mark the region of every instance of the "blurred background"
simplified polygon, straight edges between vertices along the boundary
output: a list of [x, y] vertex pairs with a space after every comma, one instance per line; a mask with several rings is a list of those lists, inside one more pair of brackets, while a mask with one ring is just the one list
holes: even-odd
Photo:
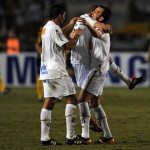
[[[35, 75], [33, 66], [36, 51], [35, 48], [35, 42], [37, 39], [39, 29], [45, 22], [48, 18], [50, 9], [50, 6], [56, 3], [61, 3], [66, 6], [67, 11], [67, 15], [66, 24], [73, 16], [79, 16], [85, 13], [89, 7], [94, 4], [102, 4], [109, 7], [112, 11], [112, 15], [109, 23], [112, 24], [114, 33], [111, 38], [111, 49], [112, 55], [117, 64], [130, 76], [136, 74], [137, 76], [144, 75], [145, 81], [144, 86], [149, 86], [149, 64], [146, 63], [145, 58], [148, 54], [148, 49], [150, 41], [150, 0], [54, 0], [16, 0], [15, 2], [11, 0], [0, 0], [0, 44], [1, 42], [0, 51], [0, 55], [1, 67], [0, 71], [6, 83], [10, 85], [19, 85], [23, 86], [34, 85], [35, 81], [34, 77]], [[9, 56], [5, 56], [6, 49], [4, 45], [9, 35], [13, 36], [12, 35], [12, 31], [18, 39], [20, 45], [20, 56], [13, 56], [19, 58], [15, 59]], [[120, 81], [111, 77], [110, 78], [108, 85], [120, 85]]]
[[11, 0], [0, 0], [0, 40], [4, 41], [8, 34], [9, 29], [15, 30], [21, 42], [21, 51], [34, 51], [35, 47], [34, 46], [34, 42], [37, 37], [37, 33], [40, 26], [44, 24], [44, 22], [48, 17], [50, 6], [56, 3], [62, 3], [65, 5], [68, 12], [67, 16], [67, 20], [74, 16], [79, 16], [87, 11], [88, 7], [94, 4], [99, 4], [101, 3], [110, 8], [112, 12], [112, 16], [110, 21], [113, 26], [114, 30], [114, 34], [112, 38], [112, 51], [147, 51], [149, 33], [150, 31], [150, 1], [148, 0], [89, 0], [32, 0], [21, 0], [23, 1], [16, 0], [15, 2]]

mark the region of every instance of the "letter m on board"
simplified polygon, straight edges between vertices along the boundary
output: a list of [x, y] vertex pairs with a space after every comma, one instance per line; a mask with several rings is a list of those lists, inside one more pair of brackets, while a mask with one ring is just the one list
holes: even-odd
[[31, 56], [25, 57], [20, 61], [23, 61], [23, 65], [21, 66], [20, 67], [20, 62], [17, 56], [10, 56], [9, 58], [8, 56], [7, 63], [7, 83], [9, 84], [13, 84], [14, 82], [15, 75], [17, 79], [19, 84], [25, 84], [26, 82], [27, 76], [31, 77], [30, 78], [30, 82], [33, 84], [34, 84], [36, 79], [35, 76], [36, 76], [35, 73], [36, 73], [35, 68], [35, 57]]

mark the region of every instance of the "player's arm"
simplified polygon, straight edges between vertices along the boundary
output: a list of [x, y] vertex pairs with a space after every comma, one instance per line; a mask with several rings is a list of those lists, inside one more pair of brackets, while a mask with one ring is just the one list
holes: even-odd
[[63, 34], [66, 36], [68, 36], [71, 31], [73, 28], [75, 24], [79, 17], [76, 17], [72, 18], [68, 24], [64, 27], [62, 29]]
[[110, 24], [106, 24], [98, 22], [95, 22], [94, 25], [94, 27], [98, 29], [103, 30], [103, 32], [112, 34], [112, 26]]
[[65, 48], [66, 50], [70, 50], [74, 48], [75, 47], [79, 37], [82, 35], [83, 35], [84, 31], [81, 29], [76, 29], [78, 30], [73, 30], [70, 34], [70, 38], [68, 43], [65, 44]]
[[59, 28], [55, 28], [52, 30], [50, 30], [50, 33], [51, 37], [57, 45], [61, 47], [63, 46], [64, 50], [70, 50], [75, 47], [76, 44], [78, 40], [79, 36], [81, 36], [83, 34], [83, 30], [81, 29], [76, 30], [72, 32], [71, 33], [71, 37], [73, 37], [68, 40], [64, 34], [63, 33], [61, 29]]
[[103, 32], [108, 33], [112, 33], [112, 26], [109, 24], [105, 24], [92, 19], [90, 16], [85, 18], [88, 23], [93, 27], [98, 29], [99, 30], [103, 30]]
[[85, 24], [90, 31], [93, 36], [93, 37], [98, 38], [100, 38], [102, 36], [103, 32], [104, 31], [97, 28], [95, 28], [90, 24], [86, 21], [86, 23]]

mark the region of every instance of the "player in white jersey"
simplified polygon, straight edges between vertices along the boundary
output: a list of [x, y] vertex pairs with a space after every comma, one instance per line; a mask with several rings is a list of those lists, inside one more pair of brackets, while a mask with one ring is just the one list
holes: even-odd
[[[91, 41], [93, 35], [91, 33], [88, 28], [81, 24], [77, 22], [74, 28], [76, 29], [79, 28], [83, 28], [85, 31], [83, 35], [79, 38], [77, 43], [73, 50], [71, 52], [71, 63], [74, 68], [75, 72], [76, 79], [78, 87], [81, 87], [87, 76], [87, 75], [91, 68], [90, 67], [90, 53], [89, 48]], [[110, 32], [110, 25], [98, 24], [98, 22], [97, 21], [92, 19], [90, 16], [94, 10], [99, 6], [97, 5], [92, 5], [94, 6], [90, 7], [89, 12], [88, 14], [81, 15], [82, 18], [85, 18], [88, 23], [92, 26], [99, 25], [95, 27], [98, 27], [106, 31], [109, 30]], [[99, 14], [97, 14], [97, 19], [99, 16]], [[96, 37], [100, 36], [101, 35], [96, 35]]]
[[[92, 25], [96, 24], [95, 23], [95, 21], [90, 18], [88, 14], [86, 14], [81, 16], [82, 18], [84, 17], [87, 23], [87, 27], [86, 27], [81, 24], [80, 25], [80, 21], [78, 21], [74, 28], [84, 28], [84, 34], [81, 36], [79, 38], [75, 48], [72, 50], [71, 59], [72, 64], [74, 68], [78, 86], [81, 87], [83, 82], [86, 78], [91, 68], [90, 57], [89, 45], [92, 39], [92, 36], [100, 37], [100, 32], [95, 29]], [[80, 138], [85, 140], [89, 138], [90, 137], [89, 133], [89, 129], [90, 113], [88, 103], [86, 98], [85, 97], [84, 92], [83, 94], [81, 90], [78, 100], [79, 110], [81, 115], [80, 117], [82, 128], [82, 133], [80, 137]], [[98, 13], [97, 16], [99, 15]], [[82, 71], [84, 72], [79, 72]], [[81, 26], [78, 26], [79, 25]]]
[[[61, 30], [59, 26], [62, 24], [65, 18], [65, 8], [60, 5], [55, 5], [51, 8], [50, 15], [50, 19], [43, 28], [41, 38], [42, 36], [42, 45], [41, 62], [40, 75], [40, 79], [43, 80], [44, 96], [45, 99], [40, 118], [41, 122], [41, 143], [44, 145], [56, 145], [60, 144], [53, 139], [49, 137], [49, 133], [51, 120], [51, 116], [53, 108], [55, 104], [56, 98], [60, 98], [64, 95], [66, 97], [67, 101], [65, 112], [66, 120], [66, 127], [67, 131], [66, 136], [67, 141], [65, 142], [68, 144], [86, 144], [83, 140], [79, 140], [76, 136], [74, 129], [75, 127], [75, 112], [76, 108], [77, 100], [75, 96], [75, 88], [73, 83], [66, 70], [66, 66], [64, 54], [64, 50], [67, 49], [72, 49], [75, 45], [77, 41], [77, 40], [82, 33], [84, 31], [80, 30], [77, 30], [72, 33], [73, 38], [75, 39], [68, 41], [64, 34], [69, 31], [69, 29], [73, 28], [74, 24], [70, 23], [70, 24], [66, 26]], [[90, 138], [85, 142], [89, 143], [91, 142]]]
[[[109, 64], [110, 58], [111, 58], [109, 54], [110, 48], [110, 38], [109, 33], [103, 33], [100, 39], [94, 38], [93, 39], [93, 49], [91, 52], [91, 71], [90, 71], [88, 76], [88, 80], [85, 81], [82, 87], [82, 88], [86, 90], [84, 92], [87, 96], [87, 98], [89, 98], [91, 104], [91, 108], [93, 112], [94, 112], [99, 124], [100, 124], [103, 131], [103, 137], [101, 137], [98, 141], [98, 143], [111, 143], [109, 144], [115, 143], [114, 138], [113, 138], [108, 125], [106, 116], [105, 112], [100, 104], [101, 103], [98, 103], [99, 96], [102, 95], [103, 91], [104, 81], [105, 83], [105, 78], [106, 74], [109, 69], [110, 62]], [[109, 19], [110, 11], [107, 7], [102, 6], [101, 5], [99, 9], [103, 9], [102, 16], [101, 14], [100, 21], [106, 21]], [[131, 88], [140, 82], [142, 77], [132, 80], [136, 82], [129, 81], [132, 79], [128, 78], [125, 80], [129, 80], [127, 84]], [[95, 14], [96, 13], [93, 13], [93, 19]], [[112, 68], [115, 66], [111, 67]]]
[[[82, 87], [84, 93], [89, 100], [90, 102], [91, 111], [94, 113], [96, 118], [102, 129], [103, 133], [103, 137], [101, 137], [98, 141], [98, 143], [105, 143], [105, 142], [113, 144], [115, 141], [110, 131], [108, 124], [106, 115], [104, 110], [99, 102], [100, 94], [101, 96], [103, 92], [104, 82], [105, 84], [105, 79], [107, 72], [109, 69], [109, 62], [110, 42], [110, 37], [109, 33], [102, 33], [102, 35], [100, 39], [96, 38], [93, 38], [92, 42], [91, 59], [91, 70], [88, 75], [88, 80], [85, 80], [85, 81]], [[101, 6], [98, 8], [97, 8], [93, 14], [93, 18], [95, 18], [95, 15], [96, 11], [100, 11], [101, 9], [101, 15], [99, 19], [99, 20], [103, 19], [105, 21], [104, 22], [108, 20], [111, 13], [109, 9], [107, 7]]]
[[[88, 49], [91, 42], [90, 41], [88, 35], [90, 34], [85, 34], [85, 37], [84, 35], [80, 37], [76, 46], [72, 51], [71, 60], [72, 65], [74, 68], [75, 75], [78, 87], [84, 88], [81, 86], [85, 85], [83, 83], [87, 80], [87, 76], [91, 68], [90, 64], [91, 62], [89, 49]], [[136, 78], [132, 80], [123, 73], [118, 66], [114, 63], [112, 58], [110, 63], [111, 65], [111, 72], [112, 72], [119, 77], [132, 88], [134, 88], [140, 81], [141, 83], [141, 78]], [[108, 31], [111, 32], [111, 27], [110, 25], [100, 24], [98, 22], [94, 21], [92, 23], [92, 19], [89, 16], [98, 6], [93, 5], [90, 9], [89, 15], [88, 14], [82, 15], [86, 20], [87, 21], [92, 25], [99, 28], [99, 29], [103, 29], [103, 31], [108, 32]], [[95, 130], [100, 131], [91, 119], [92, 127], [91, 125], [91, 129]], [[79, 101], [85, 99], [84, 94], [81, 90], [79, 97]], [[96, 18], [98, 18], [101, 13], [101, 10], [97, 9], [96, 12]], [[80, 27], [79, 25], [79, 28], [83, 28], [83, 27], [82, 23]], [[78, 23], [75, 27], [76, 28], [78, 27]]]
[[[72, 50], [71, 55], [71, 62], [74, 68], [74, 70], [78, 86], [81, 87], [81, 91], [80, 91], [78, 99], [80, 111], [83, 114], [80, 118], [82, 126], [82, 133], [80, 138], [84, 138], [85, 139], [89, 137], [89, 125], [90, 117], [89, 119], [90, 114], [88, 106], [87, 98], [85, 94], [82, 86], [85, 84], [83, 84], [88, 78], [88, 74], [91, 69], [91, 56], [89, 49], [90, 49], [90, 45], [92, 42], [92, 38], [94, 34], [95, 37], [99, 37], [101, 36], [101, 32], [97, 31], [93, 26], [98, 22], [93, 20], [92, 20], [89, 15], [90, 14], [87, 14], [80, 16], [85, 18], [85, 19], [88, 23], [88, 27], [83, 27], [82, 23], [81, 25], [77, 22], [79, 24], [75, 25], [75, 29], [78, 28], [84, 28], [84, 34], [81, 36], [79, 38], [75, 48]], [[105, 27], [103, 23], [101, 26], [100, 22], [98, 25], [106, 32], [106, 31], [110, 30], [110, 25], [107, 27]], [[96, 12], [96, 19], [99, 18], [99, 17], [101, 13], [101, 9], [100, 12]], [[91, 13], [93, 11], [92, 9]], [[94, 31], [96, 30], [96, 32]]]

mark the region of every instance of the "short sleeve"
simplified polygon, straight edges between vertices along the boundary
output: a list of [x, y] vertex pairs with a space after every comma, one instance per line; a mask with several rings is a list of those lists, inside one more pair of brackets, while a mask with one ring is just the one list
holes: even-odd
[[88, 23], [92, 26], [94, 27], [94, 25], [97, 21], [92, 19], [92, 18], [88, 16], [88, 17], [85, 18]]
[[68, 42], [68, 40], [65, 36], [61, 30], [62, 29], [57, 28], [53, 28], [50, 32], [51, 35], [50, 35], [56, 44], [60, 46], [60, 47], [66, 43]]

